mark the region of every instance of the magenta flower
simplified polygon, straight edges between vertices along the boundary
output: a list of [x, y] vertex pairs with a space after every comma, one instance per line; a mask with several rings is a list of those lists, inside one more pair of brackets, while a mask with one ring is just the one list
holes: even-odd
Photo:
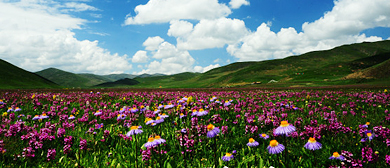
[[48, 149], [47, 158], [48, 161], [56, 159], [55, 158], [56, 154], [56, 150], [54, 149]]

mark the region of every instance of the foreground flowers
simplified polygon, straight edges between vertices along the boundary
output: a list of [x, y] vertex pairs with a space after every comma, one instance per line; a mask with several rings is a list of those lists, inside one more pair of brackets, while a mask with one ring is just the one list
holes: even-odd
[[286, 121], [281, 121], [281, 123], [279, 127], [278, 127], [274, 130], [274, 134], [279, 135], [286, 135], [286, 136], [290, 134], [296, 130], [296, 128], [292, 125], [290, 124]]
[[271, 140], [269, 146], [267, 148], [269, 153], [272, 154], [277, 154], [282, 152], [285, 148], [285, 146], [281, 144], [280, 144], [275, 140]]
[[207, 127], [207, 132], [208, 130], [207, 135], [208, 136], [206, 137], [211, 138], [215, 137], [219, 132], [220, 134], [220, 129], [211, 124], [210, 123]]
[[304, 146], [306, 149], [311, 150], [317, 150], [322, 148], [322, 144], [316, 141], [315, 138], [311, 137], [310, 137], [308, 141]]

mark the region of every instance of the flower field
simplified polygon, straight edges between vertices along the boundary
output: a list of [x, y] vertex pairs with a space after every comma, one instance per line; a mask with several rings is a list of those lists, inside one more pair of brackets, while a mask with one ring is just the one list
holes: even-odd
[[248, 90], [182, 90], [178, 91], [154, 90], [44, 90], [0, 91], [0, 167], [181, 167], [331, 167], [390, 167], [390, 112], [390, 94], [385, 90], [353, 89], [345, 90]]

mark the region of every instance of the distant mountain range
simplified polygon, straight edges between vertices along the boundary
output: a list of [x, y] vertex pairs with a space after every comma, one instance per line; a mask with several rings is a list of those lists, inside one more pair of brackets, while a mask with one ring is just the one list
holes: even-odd
[[375, 42], [367, 42], [341, 46], [328, 50], [311, 52], [296, 56], [287, 57], [283, 59], [279, 59], [255, 62], [237, 62], [210, 70], [204, 73], [194, 73], [188, 72], [171, 75], [155, 74], [145, 74], [140, 75], [122, 74], [101, 75], [87, 74], [77, 74], [64, 71], [54, 68], [50, 68], [34, 73], [28, 72], [12, 65], [2, 60], [0, 62], [0, 88], [56, 88], [60, 87], [75, 88], [100, 88], [105, 87], [128, 88], [199, 88], [222, 87], [245, 87], [254, 85], [264, 87], [297, 87], [339, 85], [359, 84], [382, 85], [390, 86], [390, 40]]

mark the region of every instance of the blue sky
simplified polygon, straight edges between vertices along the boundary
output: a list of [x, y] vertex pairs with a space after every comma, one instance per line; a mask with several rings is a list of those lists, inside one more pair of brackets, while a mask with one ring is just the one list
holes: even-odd
[[156, 73], [172, 74], [184, 72], [204, 72], [217, 67], [240, 61], [257, 61], [284, 58], [288, 56], [302, 54], [310, 51], [330, 49], [339, 45], [370, 41], [388, 40], [390, 36], [390, 1], [386, 0], [259, 0], [60, 0], [0, 0], [0, 58], [20, 67], [33, 72], [52, 67], [75, 73], [90, 73], [99, 74], [122, 73], [138, 74], [147, 73], [151, 74]]

